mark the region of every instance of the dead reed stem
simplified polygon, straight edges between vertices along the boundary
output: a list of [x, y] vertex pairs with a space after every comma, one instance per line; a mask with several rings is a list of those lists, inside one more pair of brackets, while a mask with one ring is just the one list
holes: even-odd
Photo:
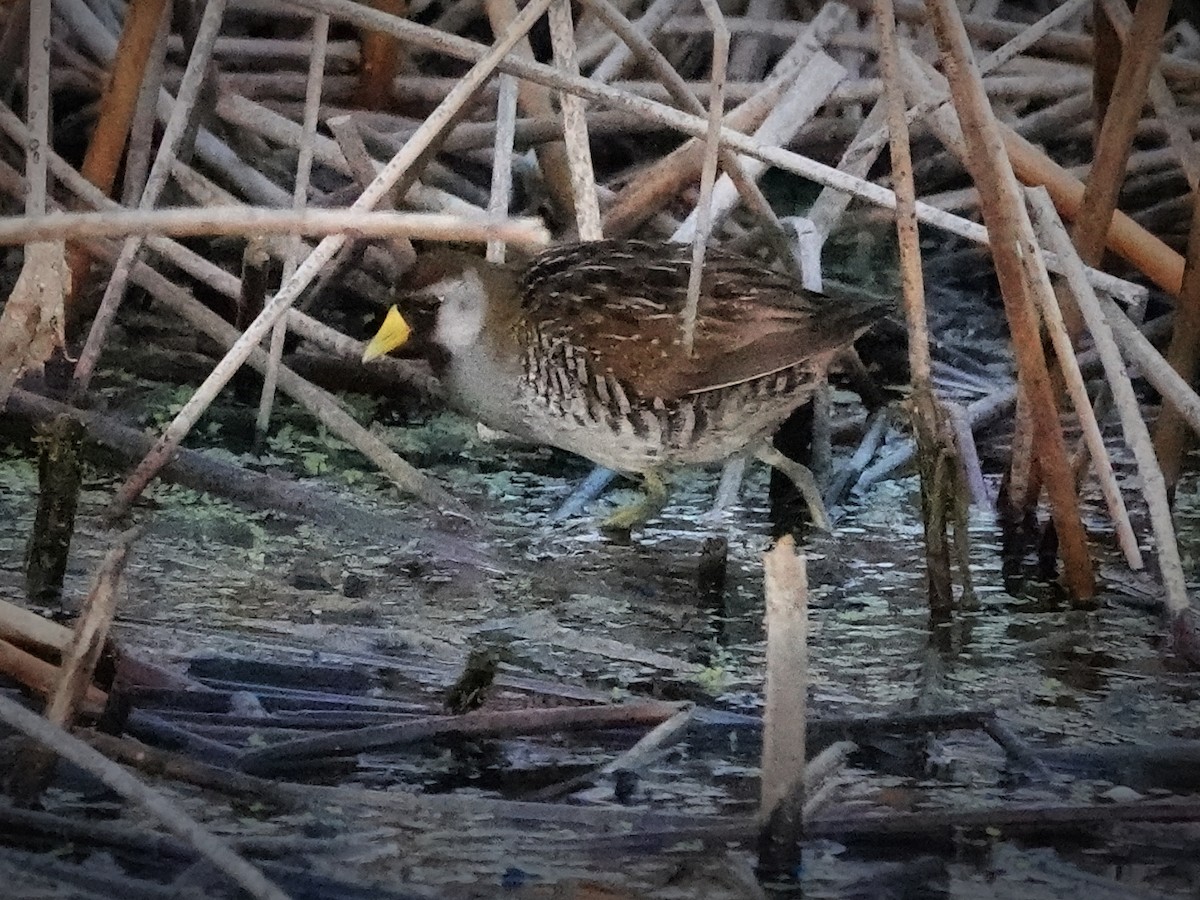
[[[1068, 0], [979, 61], [980, 75], [986, 75], [1035, 45], [1047, 32], [1073, 15], [1091, 0]], [[847, 154], [863, 154], [865, 158], [874, 159], [874, 151], [881, 149], [888, 141], [889, 129], [880, 123], [868, 131], [864, 123]], [[947, 90], [930, 94], [906, 111], [905, 120], [908, 124], [924, 119], [941, 106], [947, 106], [952, 102]], [[861, 174], [865, 177], [865, 168]]]
[[[1075, 245], [1084, 264], [1098, 265], [1108, 242], [1108, 235], [1137, 125], [1141, 115], [1151, 74], [1159, 58], [1163, 31], [1172, 0], [1145, 0], [1138, 4], [1116, 74], [1111, 96], [1097, 141], [1095, 155], [1072, 232]], [[1068, 305], [1063, 311], [1073, 341], [1083, 327], [1079, 312]]]
[[[59, 681], [59, 668], [28, 651], [17, 646], [8, 639], [0, 639], [0, 672], [42, 697], [49, 699]], [[84, 714], [96, 718], [102, 714], [108, 700], [108, 694], [89, 684], [79, 708]]]
[[65, 759], [95, 776], [120, 795], [137, 803], [158, 820], [170, 831], [184, 840], [211, 864], [238, 884], [251, 896], [263, 900], [288, 900], [288, 896], [267, 879], [260, 870], [241, 857], [224, 841], [212, 834], [175, 803], [58, 726], [47, 721], [8, 697], [0, 695], [0, 719], [13, 728], [27, 735]]
[[[399, 41], [389, 34], [366, 29], [361, 36], [361, 59], [355, 97], [357, 105], [370, 110], [387, 108], [392, 98], [392, 86], [402, 61], [402, 55]], [[407, 6], [406, 0], [370, 0], [373, 7], [391, 15], [404, 16]], [[323, 74], [324, 62], [322, 58], [321, 70]], [[324, 16], [327, 23], [329, 16]]]
[[980, 189], [984, 219], [993, 235], [992, 253], [1001, 286], [1022, 385], [1027, 390], [1041, 451], [1039, 460], [1059, 537], [1065, 583], [1073, 598], [1082, 603], [1095, 595], [1095, 578], [1053, 390], [1037, 327], [1037, 314], [1030, 297], [1024, 261], [1030, 258], [1032, 233], [1016, 181], [1004, 150], [1003, 139], [982, 88], [969, 41], [958, 11], [950, 0], [925, 0], [968, 147], [968, 168]]
[[[608, 0], [585, 0], [587, 7], [622, 39], [629, 48], [666, 88], [672, 99], [684, 109], [699, 115], [706, 114], [703, 105], [688, 88], [684, 80], [652, 43]], [[730, 178], [746, 206], [759, 220], [775, 247], [778, 256], [795, 275], [800, 276], [781, 226], [769, 202], [752, 176], [748, 173], [736, 155], [723, 148], [719, 152], [719, 163], [724, 172], [722, 179]], [[692, 240], [695, 232], [693, 223], [674, 232], [671, 239], [682, 242]]]
[[[170, 16], [166, 0], [131, 0], [126, 12], [117, 50], [100, 103], [95, 126], [80, 168], [81, 174], [106, 194], [111, 194], [127, 141], [156, 41], [165, 19], [169, 27]], [[72, 247], [69, 258], [73, 286], [80, 284], [88, 263], [88, 259]], [[74, 286], [66, 304], [69, 317], [75, 317], [73, 293], [78, 288]]]
[[916, 203], [905, 99], [902, 91], [894, 12], [891, 0], [875, 0], [873, 6], [879, 41], [880, 66], [886, 88], [885, 93], [887, 131], [889, 136], [893, 187], [896, 193], [896, 226], [899, 248], [901, 279], [907, 329], [912, 392], [910, 400], [913, 427], [916, 437], [926, 555], [926, 585], [930, 607], [935, 615], [946, 616], [953, 602], [949, 547], [947, 510], [952, 504], [957, 479], [939, 462], [943, 454], [941, 419], [933, 389], [927, 316], [918, 229], [915, 211]]
[[[1023, 184], [1046, 186], [1061, 214], [1068, 219], [1077, 219], [1084, 192], [1084, 183], [1007, 125], [998, 123], [1007, 156], [1015, 174]], [[1183, 260], [1180, 255], [1125, 214], [1118, 210], [1113, 216], [1107, 234], [1107, 246], [1134, 266], [1158, 286], [1173, 296], [1177, 295], [1182, 277]], [[928, 120], [935, 128], [941, 140], [962, 160], [965, 151], [960, 128], [954, 116], [934, 107]], [[921, 70], [921, 82], [928, 82], [930, 90], [941, 93], [948, 90], [945, 79], [930, 66], [910, 51], [903, 50], [902, 57], [910, 83], [919, 83], [912, 71]], [[1127, 291], [1114, 291], [1114, 284], [1104, 284], [1093, 276], [1093, 286], [1116, 296], [1130, 296]], [[1046, 256], [1047, 265], [1057, 273], [1062, 273], [1055, 256]]]
[[122, 205], [135, 207], [144, 190], [154, 154], [155, 125], [157, 120], [157, 99], [161, 90], [168, 42], [172, 24], [172, 16], [164, 13], [160, 18], [148, 60], [144, 68], [132, 120], [129, 129], [121, 198]]
[[[647, 117], [695, 138], [707, 134], [707, 122], [700, 117], [581, 78], [573, 78], [551, 67], [510, 56], [501, 58], [496, 65], [501, 71]], [[850, 193], [863, 200], [886, 209], [894, 209], [894, 195], [890, 190], [847, 174], [790, 150], [763, 146], [751, 137], [726, 127], [721, 130], [721, 140], [732, 149], [782, 169]], [[387, 30], [416, 45], [470, 61], [478, 61], [486, 49], [481, 45], [394, 17], [385, 16], [348, 0], [291, 0], [296, 6], [323, 11], [355, 23]], [[782, 59], [761, 92], [743, 112], [764, 117], [798, 68], [810, 57], [818, 40], [841, 22], [845, 9], [840, 3], [825, 5], [803, 32], [803, 39]], [[919, 201], [916, 207], [919, 220], [977, 243], [987, 243], [987, 229], [971, 221], [945, 213]], [[676, 183], [683, 172], [691, 179], [698, 172], [699, 157], [688, 157], [695, 145], [684, 145], [682, 159], [671, 153], [653, 171]], [[1143, 291], [1105, 273], [1089, 270], [1096, 286], [1119, 297], [1139, 296]], [[616, 206], [605, 220], [605, 233], [611, 237], [627, 233], [661, 205], [662, 193], [647, 203], [638, 221], [615, 224]], [[730, 113], [728, 125], [736, 128], [753, 127], [759, 119], [750, 123], [734, 120], [737, 110]], [[1047, 262], [1054, 268], [1058, 263], [1051, 257]]]
[[[293, 190], [292, 210], [299, 212], [306, 208], [313, 157], [313, 139], [316, 134], [325, 66], [329, 24], [329, 16], [319, 13], [313, 20], [311, 31], [312, 43], [300, 144]], [[284, 315], [272, 327], [269, 354], [269, 364], [264, 376], [255, 428], [255, 447], [262, 446], [267, 436], [275, 395], [279, 368], [288, 329], [288, 319]], [[364, 36], [364, 59], [360, 93], [379, 103], [387, 96], [385, 91], [382, 97], [378, 81], [383, 77], [379, 72], [390, 75], [395, 62], [377, 58], [389, 54], [395, 56], [398, 49], [385, 40], [376, 40], [369, 54], [368, 47], [376, 33], [371, 32]], [[283, 277], [286, 281], [294, 273], [304, 250], [299, 234], [293, 236], [284, 262]], [[391, 8], [402, 8], [403, 0], [389, 3]], [[376, 68], [368, 68], [368, 58]]]
[[711, 23], [713, 48], [711, 60], [709, 109], [701, 165], [700, 194], [696, 207], [697, 221], [692, 243], [693, 249], [685, 304], [682, 316], [682, 344], [685, 353], [690, 356], [694, 351], [694, 337], [705, 254], [713, 223], [713, 190], [716, 179], [730, 39], [729, 32], [724, 23], [724, 15], [716, 0], [700, 0], [701, 6]]
[[[1147, 91], [1170, 147], [1192, 190], [1196, 191], [1200, 183], [1200, 153], [1196, 147], [1187, 124], [1181, 115], [1170, 87], [1163, 76], [1156, 58], [1150, 72]], [[1102, 0], [1105, 13], [1111, 25], [1124, 45], [1128, 45], [1132, 23], [1132, 15], [1128, 6], [1112, 0]]]
[[60, 653], [68, 646], [72, 638], [72, 631], [64, 626], [51, 621], [24, 607], [16, 605], [5, 600], [0, 600], [0, 639], [41, 653], [52, 650]]
[[[596, 185], [591, 156], [584, 100], [575, 95], [563, 92], [559, 99], [562, 112], [564, 142], [570, 175], [576, 226], [580, 240], [598, 240], [603, 237]], [[574, 28], [569, 0], [552, 0], [548, 13], [555, 65], [569, 75], [578, 76], [579, 70], [576, 55]]]
[[[1043, 52], [1068, 61], [1086, 63], [1119, 57], [1119, 47], [1115, 54], [1108, 47], [1098, 52], [1092, 39], [1084, 35], [1051, 30], [1038, 44]], [[1011, 39], [1025, 28], [1021, 23], [964, 14], [962, 21], [970, 36], [981, 43], [1001, 43]], [[1160, 64], [1164, 75], [1189, 87], [1200, 85], [1200, 62], [1180, 56], [1165, 55]], [[896, 5], [897, 19], [919, 26], [925, 22], [927, 7], [917, 0], [901, 0]], [[847, 5], [864, 12], [869, 11], [869, 0], [843, 0]]]
[[[1064, 305], [1061, 293], [1055, 290], [1043, 265], [1035, 264], [1028, 267], [1030, 292], [1038, 308], [1065, 383], [1066, 391], [1074, 407], [1083, 437], [1084, 445], [1094, 464], [1095, 474], [1116, 532], [1119, 545], [1131, 570], [1140, 570], [1144, 564], [1112, 463], [1076, 357], [1070, 332], [1063, 311]], [[1040, 255], [1040, 247], [1034, 243], [1034, 252]], [[1069, 305], [1074, 309], [1074, 300]]]
[[[651, 166], [622, 190], [605, 215], [605, 232], [610, 237], [625, 236], [646, 221], [665, 200], [674, 196], [699, 174], [702, 158], [700, 143], [693, 139]], [[846, 9], [839, 5], [830, 5], [823, 8], [795, 40], [792, 46], [780, 60], [755, 96], [726, 114], [725, 122], [728, 127], [748, 131], [757, 127], [770, 111], [778, 99], [819, 50], [821, 42], [845, 20]], [[699, 105], [699, 99], [684, 107], [695, 111]]]
[[355, 209], [265, 209], [239, 205], [196, 208], [192, 207], [143, 211], [118, 209], [103, 212], [55, 213], [37, 216], [11, 217], [0, 220], [0, 245], [18, 245], [34, 241], [173, 235], [177, 236], [254, 235], [346, 235], [382, 238], [402, 236], [445, 241], [485, 241], [498, 238], [526, 247], [541, 247], [551, 239], [540, 219], [529, 218], [492, 221], [438, 213], [404, 213]]
[[[1125, 318], [1118, 312], [1106, 311], [1090, 285], [1080, 277], [1082, 262], [1071, 265], [1071, 242], [1046, 192], [1032, 188], [1028, 194], [1041, 234], [1068, 262], [1066, 279], [1102, 360], [1122, 424], [1126, 440], [1136, 459], [1153, 531], [1160, 570], [1165, 592], [1164, 605], [1172, 619], [1178, 620], [1191, 610], [1164, 479], [1156, 457], [1150, 436], [1110, 326], [1116, 318]], [[1189, 654], [1194, 664], [1196, 660], [1194, 646]]]
[[[0, 411], [4, 408], [11, 391], [20, 377], [28, 370], [37, 371], [64, 346], [64, 298], [69, 289], [69, 271], [66, 265], [64, 244], [60, 241], [30, 242], [26, 247], [21, 270], [0, 315]], [[24, 144], [25, 168], [24, 205], [28, 215], [35, 216], [46, 212], [48, 195], [47, 174], [50, 153], [50, 48], [51, 20], [49, 7], [33, 3], [28, 16], [29, 47], [26, 83], [26, 111], [28, 123]]]
[[[754, 139], [766, 145], [781, 147], [788, 145], [799, 129], [815, 115], [837, 83], [848, 74], [842, 66], [819, 51], [779, 98], [776, 104], [755, 130]], [[739, 192], [729, 172], [725, 172], [714, 187], [711, 214], [715, 224], [719, 224], [735, 207]], [[697, 205], [673, 239], [680, 240], [692, 239], [697, 232], [700, 209]], [[754, 183], [769, 168], [759, 160], [750, 160], [741, 165], [742, 176]], [[776, 219], [774, 228], [780, 228]]]
[[44, 215], [47, 209], [48, 187], [48, 159], [51, 151], [50, 134], [50, 9], [33, 3], [29, 15], [29, 48], [26, 99], [26, 117], [27, 137], [24, 143], [26, 188], [25, 211], [28, 216]]
[[[518, 97], [518, 83], [512, 75], [502, 74], [498, 77], [499, 87], [495, 128], [491, 189], [488, 208], [489, 216], [508, 216], [512, 186], [513, 162], [513, 150]], [[489, 262], [504, 263], [506, 255], [506, 242], [494, 238], [487, 243], [486, 257]]]
[[[565, 223], [576, 223], [571, 170], [564, 142], [556, 141], [538, 145], [535, 152], [550, 200], [558, 217]], [[555, 87], [520, 78], [518, 82], [518, 107], [525, 115], [542, 116], [557, 116], [548, 87]], [[513, 26], [519, 14], [514, 0], [485, 0], [484, 5], [494, 34], [503, 35]], [[528, 40], [523, 33], [512, 49], [512, 57], [530, 65], [534, 64], [534, 55]], [[405, 21], [393, 18], [389, 24]], [[403, 39], [404, 35], [390, 32]]]
[[[120, 488], [112, 504], [112, 513], [123, 514], [180, 444], [199, 418], [273, 325], [347, 240], [344, 235], [331, 235], [323, 240], [270, 300], [172, 422], [151, 451]], [[505, 55], [545, 11], [551, 0], [532, 0], [513, 22], [511, 27], [465, 76], [396, 155], [384, 167], [351, 208], [358, 211], [369, 210], [393, 188], [405, 190], [415, 176], [409, 169], [423, 156], [430, 145], [456, 117]]]
[[[634, 26], [638, 34], [647, 39], [673, 18], [680, 0], [653, 0]], [[591, 77], [598, 82], [607, 83], [614, 79], [631, 58], [634, 51], [634, 45], [626, 37], [623, 42], [619, 40], [600, 63], [592, 70]], [[703, 17], [704, 27], [708, 28], [710, 24], [707, 17]]]
[[[1177, 308], [1176, 319], [1166, 357], [1170, 364], [1185, 383], [1192, 384], [1200, 367], [1200, 190], [1192, 190], [1192, 216], [1187, 245], [1187, 261]], [[1154, 441], [1158, 459], [1162, 467], [1168, 491], [1173, 492], [1182, 471], [1184, 454], [1189, 444], [1194, 443], [1194, 435], [1189, 435], [1183, 417], [1172, 403], [1163, 403], [1155, 427]]]
[[100, 99], [100, 111], [96, 115], [96, 124], [79, 172], [105, 193], [111, 194], [137, 105], [138, 97], [168, 0], [131, 0], [106, 85]]
[[[139, 202], [139, 210], [150, 210], [155, 206], [168, 180], [171, 166], [188, 134], [191, 118], [207, 74], [212, 47], [221, 28], [227, 0], [207, 0], [187, 68]], [[108, 329], [114, 320], [125, 293], [129, 270], [143, 247], [142, 237], [136, 236], [126, 241], [110, 276], [100, 307], [95, 316], [75, 368], [74, 391], [78, 394], [86, 393], [101, 352]]]

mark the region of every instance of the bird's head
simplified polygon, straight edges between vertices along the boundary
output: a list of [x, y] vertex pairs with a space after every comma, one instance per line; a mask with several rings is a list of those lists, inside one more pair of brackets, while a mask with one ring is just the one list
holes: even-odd
[[[393, 305], [378, 331], [366, 346], [363, 356], [364, 363], [402, 348], [404, 356], [423, 356], [432, 347], [442, 354], [456, 355], [477, 343], [486, 329], [496, 329], [505, 309], [514, 304], [503, 302], [517, 297], [515, 277], [507, 267], [491, 265], [478, 257], [443, 251], [433, 259], [418, 265], [421, 270], [411, 278], [420, 293], [436, 302], [436, 314], [432, 319], [432, 327], [413, 326]], [[435, 278], [428, 277], [431, 271], [437, 273]]]

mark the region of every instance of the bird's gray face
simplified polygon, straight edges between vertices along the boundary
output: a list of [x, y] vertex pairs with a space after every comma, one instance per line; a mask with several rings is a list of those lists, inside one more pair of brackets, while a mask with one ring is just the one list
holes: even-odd
[[483, 327], [487, 304], [487, 293], [479, 276], [474, 269], [466, 269], [460, 276], [437, 283], [429, 289], [442, 299], [437, 314], [434, 336], [435, 341], [452, 353], [464, 350], [476, 342]]

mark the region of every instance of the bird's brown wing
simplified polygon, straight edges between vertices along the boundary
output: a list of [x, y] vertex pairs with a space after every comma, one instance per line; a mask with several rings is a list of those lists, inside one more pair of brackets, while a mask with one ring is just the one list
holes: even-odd
[[645, 399], [660, 397], [667, 400], [732, 385], [790, 368], [808, 359], [821, 366], [835, 350], [845, 346], [881, 315], [881, 309], [857, 300], [840, 301], [807, 291], [790, 278], [770, 272], [754, 261], [716, 249], [707, 253], [695, 334], [695, 353], [689, 357], [682, 346], [682, 320], [691, 255], [689, 245], [603, 241], [559, 246], [539, 256], [526, 271], [522, 282], [525, 318], [538, 323], [543, 341], [571, 343], [575, 354], [589, 357], [597, 375], [613, 377]]

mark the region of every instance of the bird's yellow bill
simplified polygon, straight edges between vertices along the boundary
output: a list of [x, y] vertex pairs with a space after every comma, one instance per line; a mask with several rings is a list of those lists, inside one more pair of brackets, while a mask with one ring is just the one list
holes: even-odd
[[383, 356], [389, 352], [403, 345], [408, 339], [411, 333], [411, 329], [396, 307], [392, 306], [386, 316], [384, 321], [378, 331], [365, 347], [362, 359], [364, 363]]

